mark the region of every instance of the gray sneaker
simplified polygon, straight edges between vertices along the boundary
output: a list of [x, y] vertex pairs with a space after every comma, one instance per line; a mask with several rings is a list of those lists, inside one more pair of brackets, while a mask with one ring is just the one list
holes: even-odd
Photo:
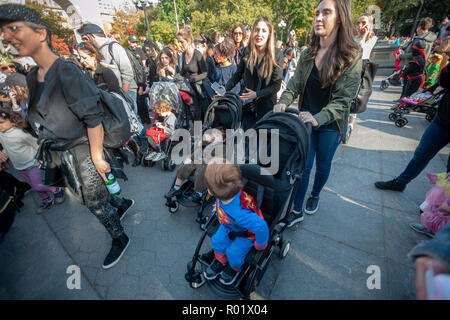
[[431, 238], [434, 238], [434, 233], [429, 229], [423, 226], [422, 224], [418, 223], [411, 223], [409, 226], [415, 231], [419, 233], [423, 234]]
[[152, 151], [154, 152], [150, 152], [146, 157], [145, 155], [145, 160], [153, 160], [153, 158], [159, 153]]
[[289, 228], [293, 226], [298, 223], [302, 222], [304, 219], [303, 211], [298, 212], [293, 210], [293, 211], [288, 214], [286, 218], [287, 227]]

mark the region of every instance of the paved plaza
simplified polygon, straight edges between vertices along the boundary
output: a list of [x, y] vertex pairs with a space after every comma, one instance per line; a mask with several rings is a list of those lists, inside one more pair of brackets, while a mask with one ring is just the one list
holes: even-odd
[[[382, 93], [378, 88], [382, 78], [377, 76], [368, 111], [358, 116], [355, 129], [349, 144], [340, 146], [334, 158], [331, 175], [322, 193], [318, 212], [286, 232], [285, 237], [291, 239], [291, 249], [285, 260], [280, 260], [276, 250], [269, 267], [254, 297], [260, 299], [414, 299], [415, 268], [407, 255], [411, 248], [427, 238], [412, 231], [408, 224], [420, 221], [419, 206], [431, 186], [425, 174], [445, 171], [449, 149], [445, 148], [430, 163], [424, 172], [408, 186], [403, 193], [376, 190], [374, 181], [391, 179], [404, 169], [428, 124], [423, 114], [413, 113], [407, 116], [409, 123], [406, 127], [398, 128], [388, 118], [392, 101], [400, 96], [400, 87], [391, 87]], [[100, 268], [112, 242], [105, 229], [87, 209], [68, 196], [64, 204], [55, 207], [40, 216], [34, 213], [41, 200], [33, 191], [24, 198], [25, 205], [17, 215], [14, 225], [0, 244], [0, 299], [219, 299], [207, 285], [195, 290], [190, 288], [184, 277], [187, 263], [191, 258], [202, 231], [195, 221], [195, 209], [182, 207], [175, 215], [168, 212], [163, 195], [167, 192], [176, 172], [164, 172], [157, 166], [151, 168], [126, 166], [125, 170], [129, 178], [127, 182], [120, 181], [123, 196], [134, 199], [136, 203], [122, 222], [131, 241], [128, 249], [119, 263], [108, 271]], [[80, 266], [82, 272], [81, 289], [68, 290], [66, 283], [68, 276], [66, 269], [72, 265]], [[380, 271], [381, 289], [367, 289], [367, 279], [372, 275], [366, 271], [369, 266], [378, 266]]]

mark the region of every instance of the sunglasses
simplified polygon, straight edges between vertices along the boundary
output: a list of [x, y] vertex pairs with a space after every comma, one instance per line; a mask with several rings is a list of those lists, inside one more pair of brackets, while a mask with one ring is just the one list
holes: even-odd
[[1, 69], [3, 71], [7, 70], [11, 70], [14, 69], [15, 71], [15, 66], [13, 65], [10, 65], [6, 66], [2, 66]]

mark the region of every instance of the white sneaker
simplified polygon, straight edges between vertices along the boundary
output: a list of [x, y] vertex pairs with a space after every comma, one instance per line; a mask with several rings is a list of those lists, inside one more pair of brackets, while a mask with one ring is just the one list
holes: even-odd
[[161, 152], [162, 153], [157, 153], [155, 157], [152, 159], [154, 162], [162, 160], [164, 160], [166, 157], [165, 153]]
[[157, 154], [157, 152], [154, 152], [154, 151], [150, 153], [146, 156], [145, 155], [145, 160], [153, 160], [153, 159]]

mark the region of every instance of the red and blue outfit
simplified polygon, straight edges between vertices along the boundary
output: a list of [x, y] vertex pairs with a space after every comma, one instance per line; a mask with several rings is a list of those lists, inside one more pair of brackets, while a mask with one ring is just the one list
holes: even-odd
[[409, 61], [407, 69], [405, 71], [404, 75], [406, 78], [406, 85], [402, 95], [402, 97], [408, 97], [415, 93], [420, 88], [422, 88], [425, 82], [425, 78], [426, 76], [424, 72], [425, 68], [425, 51], [414, 45], [413, 49], [420, 53], [420, 54], [413, 57], [411, 61]]
[[[217, 231], [211, 239], [216, 259], [223, 264], [229, 263], [230, 267], [239, 272], [247, 254], [253, 246], [258, 250], [262, 250], [267, 247], [269, 238], [269, 229], [262, 215], [261, 211], [257, 209], [255, 200], [249, 195], [241, 190], [229, 204], [224, 204], [218, 199], [216, 203], [216, 214], [219, 220], [220, 225]], [[250, 237], [237, 237], [232, 241], [230, 237], [230, 232], [240, 233], [248, 231]]]

